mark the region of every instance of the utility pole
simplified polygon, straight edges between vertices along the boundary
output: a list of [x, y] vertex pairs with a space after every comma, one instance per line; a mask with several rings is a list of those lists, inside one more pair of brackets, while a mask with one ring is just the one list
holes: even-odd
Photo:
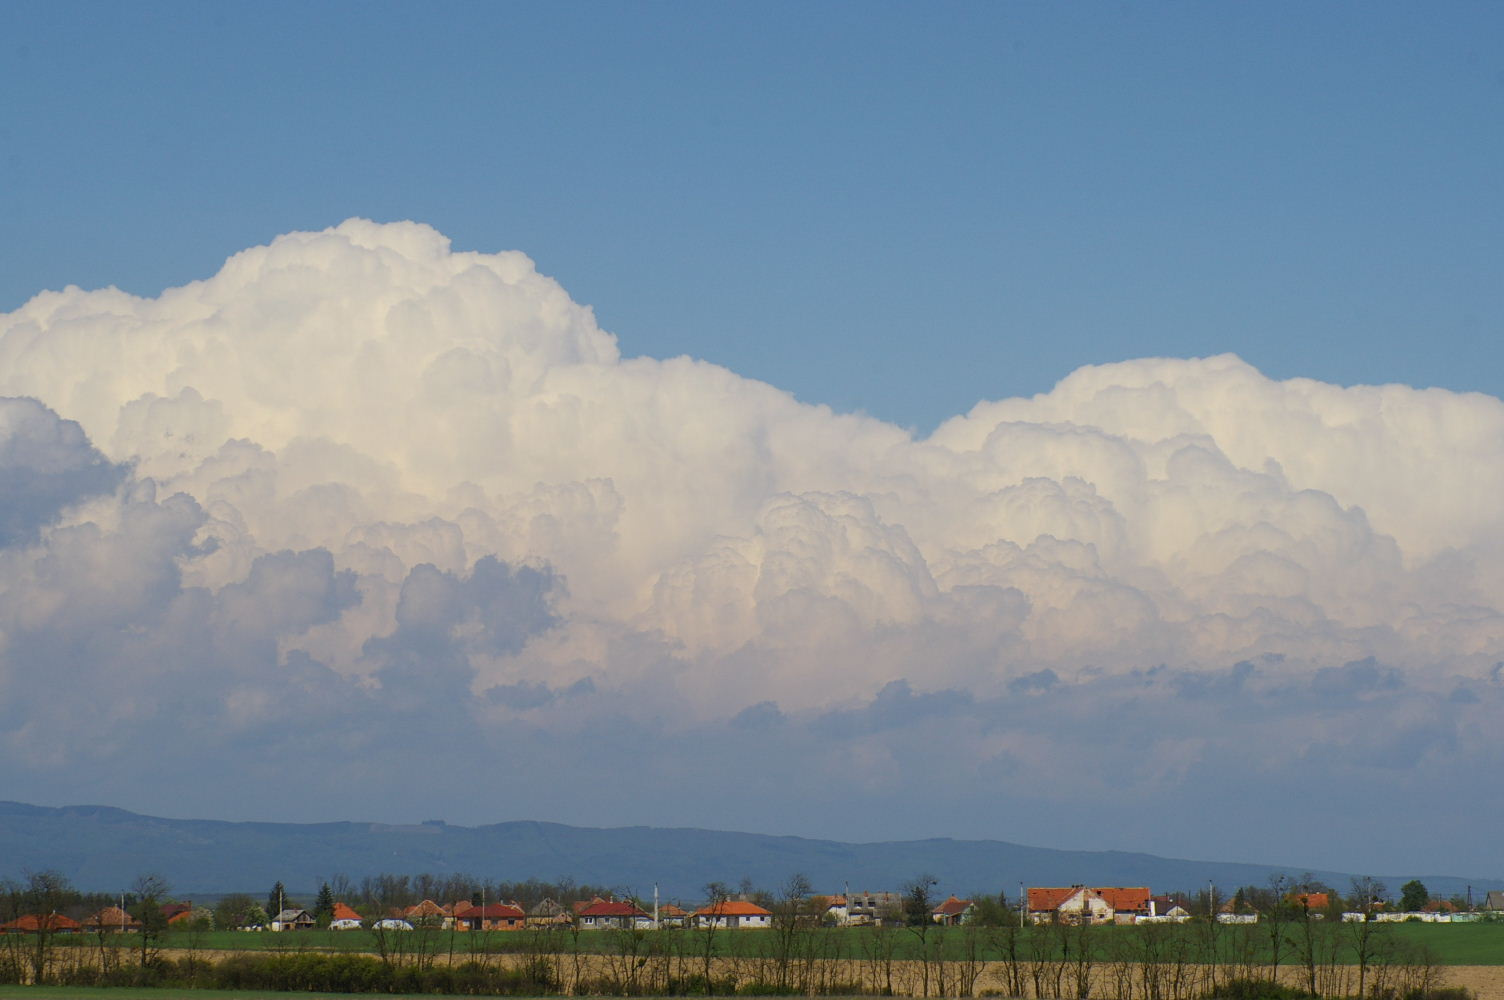
[[653, 924], [654, 930], [661, 929], [659, 907], [659, 885], [655, 882], [653, 887], [654, 891], [653, 916]]
[[1019, 881], [1019, 895], [1018, 899], [1019, 913], [1019, 927], [1022, 929], [1025, 925], [1025, 919], [1027, 908], [1027, 903], [1023, 883]]

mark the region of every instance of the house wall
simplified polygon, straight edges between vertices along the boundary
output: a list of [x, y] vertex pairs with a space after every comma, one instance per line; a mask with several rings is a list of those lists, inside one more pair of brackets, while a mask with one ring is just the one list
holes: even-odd
[[1095, 924], [1112, 922], [1114, 918], [1114, 910], [1100, 895], [1089, 889], [1082, 889], [1068, 898], [1058, 907], [1057, 912], [1061, 920], [1074, 923], [1086, 919]]
[[705, 915], [696, 915], [696, 924], [701, 927], [710, 926], [726, 929], [750, 929], [767, 928], [771, 926], [770, 915], [726, 915], [712, 917]]

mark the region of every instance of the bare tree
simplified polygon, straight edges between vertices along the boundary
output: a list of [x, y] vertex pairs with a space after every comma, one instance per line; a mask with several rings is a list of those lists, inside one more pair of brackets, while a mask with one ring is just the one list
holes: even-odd
[[807, 910], [811, 886], [809, 880], [801, 874], [795, 874], [785, 882], [774, 902], [772, 922], [772, 944], [775, 986], [781, 993], [791, 988], [791, 971], [795, 956], [800, 953], [803, 940], [809, 933], [812, 920]]
[[161, 937], [166, 932], [167, 920], [162, 910], [161, 902], [170, 890], [170, 885], [164, 877], [155, 873], [148, 873], [140, 876], [133, 882], [131, 892], [136, 901], [135, 908], [132, 914], [140, 923], [140, 963], [143, 969], [152, 964], [155, 960], [159, 949]]
[[714, 962], [716, 954], [716, 939], [721, 919], [720, 911], [723, 905], [731, 896], [731, 892], [724, 883], [716, 881], [703, 886], [707, 900], [707, 919], [698, 922], [695, 929], [699, 936], [697, 941], [705, 992], [708, 996], [714, 992]]
[[1290, 943], [1289, 932], [1291, 921], [1295, 915], [1290, 897], [1293, 890], [1291, 879], [1286, 874], [1270, 876], [1265, 905], [1259, 908], [1259, 919], [1267, 950], [1270, 982], [1279, 982], [1279, 968]]
[[24, 905], [36, 922], [35, 933], [30, 940], [29, 959], [31, 981], [35, 986], [47, 983], [49, 968], [53, 960], [54, 938], [61, 924], [60, 910], [72, 890], [66, 877], [56, 870], [49, 869], [44, 871], [28, 873], [26, 886], [23, 891]]
[[1347, 932], [1348, 940], [1358, 972], [1358, 983], [1357, 996], [1364, 997], [1370, 968], [1376, 957], [1381, 931], [1388, 927], [1372, 920], [1373, 909], [1383, 901], [1387, 888], [1384, 883], [1370, 876], [1354, 877], [1351, 886], [1352, 905], [1362, 914], [1361, 920], [1346, 920], [1343, 925]]
[[917, 940], [921, 974], [921, 987], [920, 996], [928, 996], [933, 964], [937, 959], [943, 962], [943, 954], [932, 954], [931, 941], [933, 898], [932, 891], [938, 880], [926, 873], [911, 880], [903, 887], [904, 924], [909, 933]]

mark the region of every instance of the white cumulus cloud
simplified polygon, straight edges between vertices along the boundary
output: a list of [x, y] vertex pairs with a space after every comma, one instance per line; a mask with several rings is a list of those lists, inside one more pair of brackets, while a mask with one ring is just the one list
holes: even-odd
[[[352, 220], [322, 233], [295, 233], [234, 255], [214, 277], [143, 299], [112, 290], [43, 292], [0, 322], [0, 561], [0, 673], [10, 697], [0, 725], [11, 759], [47, 771], [30, 739], [89, 703], [100, 758], [181, 712], [227, 755], [321, 705], [323, 750], [360, 745], [374, 726], [455, 725], [497, 742], [520, 729], [561, 740], [592, 718], [658, 737], [735, 724], [741, 736], [783, 728], [787, 747], [845, 731], [842, 755], [872, 788], [918, 781], [889, 739], [905, 716], [950, 731], [988, 781], [1016, 781], [1021, 795], [1100, 785], [1070, 734], [1119, 697], [1263, 706], [1294, 734], [1321, 704], [1363, 703], [1406, 738], [1346, 740], [1333, 765], [1410, 769], [1459, 747], [1457, 732], [1489, 709], [1503, 650], [1504, 403], [1482, 394], [1270, 380], [1236, 357], [1138, 360], [1081, 369], [1034, 398], [982, 402], [924, 439], [872, 418], [837, 414], [703, 361], [623, 357], [616, 340], [522, 253], [458, 253], [430, 227]], [[1228, 756], [1232, 729], [1202, 720], [1154, 742], [1119, 776], [1125, 788], [1193, 785], [1200, 764]]]

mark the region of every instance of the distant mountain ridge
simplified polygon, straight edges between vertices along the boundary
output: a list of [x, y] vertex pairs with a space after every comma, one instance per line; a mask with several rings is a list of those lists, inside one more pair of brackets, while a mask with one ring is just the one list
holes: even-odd
[[[666, 898], [696, 899], [708, 881], [737, 882], [744, 878], [771, 890], [797, 872], [807, 876], [817, 891], [896, 888], [923, 872], [937, 877], [941, 893], [1017, 892], [1017, 885], [1148, 885], [1156, 891], [1194, 890], [1212, 881], [1222, 890], [1266, 882], [1275, 873], [1304, 874], [1305, 868], [1174, 859], [1119, 851], [1072, 851], [1024, 846], [1001, 841], [930, 840], [860, 843], [683, 828], [586, 828], [532, 821], [514, 821], [476, 827], [453, 826], [437, 821], [414, 825], [343, 822], [308, 824], [165, 819], [105, 806], [44, 807], [0, 800], [0, 877], [18, 877], [24, 870], [59, 869], [84, 890], [121, 891], [144, 871], [164, 874], [179, 895], [266, 891], [276, 880], [301, 893], [340, 873], [355, 879], [375, 874], [462, 873], [493, 879], [564, 878], [649, 894], [656, 883]], [[1378, 874], [1396, 894], [1401, 883], [1418, 876], [1433, 893], [1444, 895], [1504, 888], [1504, 880], [1406, 873]], [[1314, 876], [1345, 892], [1352, 874], [1312, 870]]]

